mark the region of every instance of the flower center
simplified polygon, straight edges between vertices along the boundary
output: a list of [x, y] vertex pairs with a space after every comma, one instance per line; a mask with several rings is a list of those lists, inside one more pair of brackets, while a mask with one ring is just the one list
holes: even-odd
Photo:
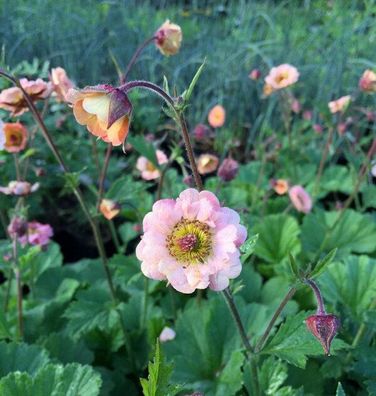
[[153, 164], [152, 162], [148, 161], [146, 165], [146, 170], [149, 171], [153, 172], [154, 171], [157, 169]]
[[181, 219], [174, 227], [166, 239], [166, 244], [170, 254], [178, 261], [187, 264], [194, 264], [203, 263], [210, 255], [212, 251], [212, 235], [210, 231], [210, 227], [208, 225], [197, 220], [193, 220]]

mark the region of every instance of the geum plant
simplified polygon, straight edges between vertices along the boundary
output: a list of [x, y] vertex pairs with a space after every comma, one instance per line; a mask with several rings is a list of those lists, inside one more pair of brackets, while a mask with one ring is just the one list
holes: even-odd
[[[196, 161], [185, 116], [193, 90], [204, 66], [200, 67], [186, 91], [179, 95], [170, 95], [167, 80], [163, 89], [150, 81], [136, 80], [128, 82], [128, 74], [144, 48], [153, 41], [164, 55], [175, 55], [180, 48], [182, 35], [180, 27], [166, 21], [155, 34], [138, 48], [124, 73], [119, 72], [120, 86], [106, 84], [76, 89], [61, 68], [51, 71], [51, 82], [19, 80], [5, 71], [0, 73], [16, 86], [1, 93], [0, 104], [15, 117], [30, 111], [66, 177], [91, 227], [103, 271], [80, 264], [77, 270], [65, 269], [65, 283], [59, 284], [58, 294], [26, 272], [32, 295], [47, 295], [51, 300], [37, 305], [37, 297], [28, 310], [27, 320], [33, 325], [43, 325], [53, 310], [60, 312], [59, 321], [67, 326], [66, 332], [56, 323], [47, 324], [56, 334], [45, 334], [39, 341], [43, 348], [13, 343], [0, 345], [6, 356], [25, 356], [30, 360], [36, 360], [35, 367], [19, 364], [3, 370], [0, 388], [2, 394], [15, 394], [35, 395], [38, 389], [47, 394], [98, 395], [102, 381], [100, 375], [89, 366], [70, 362], [93, 363], [93, 353], [80, 343], [82, 336], [86, 336], [86, 343], [94, 345], [93, 350], [101, 349], [98, 344], [107, 340], [109, 347], [96, 365], [107, 383], [120, 383], [119, 387], [133, 389], [129, 377], [142, 375], [149, 350], [144, 351], [146, 331], [149, 337], [148, 344], [155, 344], [158, 334], [160, 342], [186, 336], [179, 344], [165, 344], [162, 348], [179, 368], [181, 385], [171, 385], [172, 366], [167, 364], [157, 341], [154, 362], [149, 364], [149, 377], [140, 381], [145, 395], [170, 395], [185, 391], [198, 391], [206, 394], [227, 395], [243, 391], [251, 395], [271, 394], [276, 391], [286, 395], [303, 394], [302, 390], [283, 385], [288, 373], [284, 361], [301, 368], [305, 366], [307, 355], [319, 355], [316, 342], [308, 331], [320, 342], [326, 355], [330, 354], [331, 344], [340, 327], [340, 318], [326, 312], [319, 286], [313, 279], [322, 273], [334, 258], [335, 249], [320, 259], [321, 250], [314, 263], [303, 269], [290, 254], [291, 287], [277, 306], [268, 307], [268, 323], [257, 330], [258, 313], [254, 305], [250, 311], [236, 295], [256, 288], [259, 276], [247, 267], [251, 274], [242, 285], [229, 281], [238, 277], [255, 249], [258, 235], [247, 236], [247, 230], [236, 211], [223, 205], [215, 193], [205, 190], [201, 177], [216, 160], [213, 156]], [[142, 220], [143, 234], [135, 252], [145, 277], [143, 293], [136, 288], [138, 268], [134, 271], [122, 254], [108, 261], [98, 223], [98, 211], [111, 221], [120, 211], [117, 202], [103, 197], [106, 175], [113, 145], [126, 147], [133, 111], [131, 91], [141, 89], [157, 95], [165, 102], [165, 113], [179, 125], [188, 160], [183, 169], [190, 168], [195, 186], [180, 192], [177, 198], [161, 199], [165, 170], [174, 157], [168, 159], [163, 152], [152, 152], [147, 145], [131, 139], [145, 157], [136, 164], [146, 180], [159, 180], [155, 203]], [[19, 197], [11, 216], [8, 232], [12, 248], [9, 258], [13, 269], [9, 273], [5, 308], [7, 312], [13, 274], [16, 280], [17, 298], [17, 338], [12, 335], [6, 318], [1, 318], [6, 340], [36, 340], [34, 328], [25, 338], [22, 278], [22, 269], [39, 255], [43, 256], [52, 234], [50, 227], [34, 221], [28, 223], [26, 198], [39, 187], [24, 180], [28, 168], [22, 169], [17, 153], [25, 149], [27, 132], [19, 122], [0, 125], [5, 137], [4, 148], [14, 156], [16, 179], [1, 191]], [[49, 95], [53, 88], [59, 100], [70, 103], [77, 122], [85, 126], [91, 134], [108, 144], [95, 204], [88, 203], [47, 128], [36, 103]], [[148, 279], [163, 281], [180, 293], [189, 294], [197, 291], [197, 298], [188, 302], [176, 325], [176, 332], [167, 327], [160, 333], [161, 316], [153, 317], [146, 330], [147, 315], [153, 315], [149, 296], [158, 294], [158, 283], [150, 285]], [[317, 300], [317, 312], [311, 316], [304, 312], [289, 316], [279, 328], [275, 329], [293, 296], [306, 287], [311, 288]], [[285, 88], [297, 81], [299, 74], [290, 64], [273, 69], [266, 81], [266, 95], [281, 89], [282, 103]], [[293, 206], [300, 212], [309, 213], [312, 208], [312, 199], [302, 186], [289, 187], [285, 180], [274, 180], [273, 187], [278, 194], [288, 192]], [[231, 157], [220, 167], [219, 176], [223, 182], [231, 181], [238, 169], [238, 164]], [[218, 105], [210, 112], [209, 121], [213, 128], [222, 127], [225, 117], [224, 108]], [[210, 292], [205, 302], [202, 291], [208, 288], [223, 295], [233, 321], [228, 320], [222, 301]], [[57, 347], [56, 343], [67, 341], [81, 350], [81, 355], [69, 349], [75, 360]], [[169, 287], [169, 305], [174, 306], [176, 297]], [[95, 278], [99, 274], [105, 274], [106, 287]], [[290, 140], [289, 116], [286, 112], [284, 119]], [[161, 306], [166, 305], [166, 295], [159, 293]], [[334, 350], [344, 349], [345, 343], [339, 340]], [[112, 376], [102, 366], [116, 367]], [[305, 331], [301, 325], [304, 318], [308, 327]], [[109, 392], [104, 381], [102, 393]], [[32, 315], [43, 318], [39, 323]]]

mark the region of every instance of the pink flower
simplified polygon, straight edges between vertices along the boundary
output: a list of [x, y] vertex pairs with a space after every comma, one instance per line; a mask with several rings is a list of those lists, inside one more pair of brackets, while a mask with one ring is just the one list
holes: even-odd
[[160, 342], [164, 342], [173, 340], [176, 336], [176, 332], [172, 329], [171, 328], [166, 326], [167, 327], [164, 327], [159, 337]]
[[2, 120], [0, 118], [0, 150], [4, 150], [6, 142], [6, 137], [4, 128], [4, 124]]
[[66, 72], [63, 68], [59, 67], [55, 68], [51, 68], [50, 78], [51, 84], [52, 82], [53, 89], [59, 101], [63, 101], [67, 100], [65, 98], [69, 90], [74, 87], [74, 86], [73, 82], [69, 79]]
[[351, 100], [351, 96], [349, 95], [345, 96], [344, 96], [336, 100], [329, 102], [328, 105], [329, 109], [331, 113], [344, 112], [348, 106]]
[[22, 181], [13, 181], [9, 182], [7, 187], [0, 187], [0, 192], [5, 193], [3, 194], [9, 195], [24, 196], [36, 191], [39, 187], [39, 183], [36, 183], [32, 185], [28, 182]]
[[359, 81], [359, 89], [365, 92], [376, 92], [376, 73], [373, 71], [368, 69], [366, 70], [365, 70], [362, 76]]
[[[0, 107], [11, 112], [13, 116], [18, 116], [22, 114], [28, 110], [27, 102], [24, 98], [23, 93], [19, 87], [12, 87], [2, 91], [0, 94]], [[50, 95], [51, 91], [51, 84], [45, 82], [39, 78], [34, 81], [30, 81], [25, 78], [20, 79], [20, 83], [23, 88], [33, 101], [44, 99]]]
[[319, 124], [314, 124], [313, 127], [313, 129], [316, 133], [321, 134], [323, 131], [323, 127]]
[[177, 290], [183, 293], [191, 293], [198, 289], [210, 288], [217, 291], [225, 289], [229, 285], [229, 280], [237, 277], [241, 271], [241, 265], [239, 248], [246, 239], [247, 233], [245, 227], [241, 225], [239, 216], [234, 210], [221, 206], [216, 196], [208, 191], [199, 192], [194, 189], [187, 189], [181, 193], [177, 199], [165, 199], [157, 201], [153, 206], [152, 211], [145, 216], [143, 223], [144, 234], [136, 250], [137, 258], [142, 262], [141, 269], [145, 276], [158, 280], [166, 280]]
[[[155, 167], [153, 163], [149, 161], [146, 157], [140, 156], [137, 161], [136, 167], [141, 173], [141, 177], [145, 180], [152, 180], [157, 179], [160, 175], [160, 171]], [[160, 165], [164, 164], [168, 162], [168, 159], [166, 155], [163, 151], [157, 149], [156, 153], [158, 164]]]
[[299, 185], [295, 185], [289, 189], [289, 196], [291, 201], [294, 206], [299, 212], [308, 213], [311, 211], [312, 207], [312, 201], [310, 196], [303, 187]]
[[27, 233], [19, 238], [19, 242], [24, 246], [28, 243], [32, 245], [46, 246], [50, 241], [50, 239], [53, 235], [53, 231], [50, 225], [46, 224], [42, 224], [38, 222], [34, 221], [28, 223]]
[[239, 165], [237, 161], [231, 158], [226, 158], [222, 163], [218, 169], [217, 173], [219, 178], [223, 181], [227, 182], [233, 180], [236, 176], [238, 172], [239, 166]]
[[270, 86], [273, 90], [277, 90], [285, 88], [297, 82], [299, 77], [299, 73], [297, 69], [293, 66], [288, 64], [283, 64], [276, 67], [273, 67], [265, 78], [265, 83]]

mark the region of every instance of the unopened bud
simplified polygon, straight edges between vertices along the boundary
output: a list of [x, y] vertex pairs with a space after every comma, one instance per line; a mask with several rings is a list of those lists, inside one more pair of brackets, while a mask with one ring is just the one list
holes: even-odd
[[219, 168], [217, 173], [219, 178], [226, 182], [233, 180], [236, 176], [238, 172], [239, 166], [237, 161], [231, 158], [226, 158], [222, 163]]
[[261, 71], [258, 69], [253, 69], [249, 74], [249, 78], [255, 81], [261, 78]]
[[23, 219], [19, 217], [14, 217], [8, 226], [7, 230], [11, 238], [19, 238], [26, 234], [28, 226], [27, 227], [27, 222]]
[[327, 314], [318, 314], [309, 316], [306, 320], [306, 324], [308, 329], [316, 338], [321, 344], [323, 348], [326, 355], [330, 355], [330, 351], [331, 343], [334, 338], [335, 337], [340, 326], [340, 321], [335, 315], [331, 314]]

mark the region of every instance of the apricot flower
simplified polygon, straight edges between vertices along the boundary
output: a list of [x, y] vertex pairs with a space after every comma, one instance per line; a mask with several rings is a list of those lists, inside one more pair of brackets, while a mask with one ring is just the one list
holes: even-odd
[[[28, 107], [22, 91], [19, 87], [12, 87], [2, 91], [0, 94], [0, 107], [12, 113], [12, 116], [18, 116], [22, 114], [29, 109]], [[20, 79], [20, 84], [33, 101], [45, 99], [50, 95], [51, 91], [51, 84], [46, 82], [39, 78], [34, 81], [30, 80], [30, 81], [25, 78]]]
[[114, 146], [122, 145], [128, 134], [132, 106], [126, 94], [119, 89], [108, 85], [99, 85], [92, 87], [86, 87], [80, 90], [70, 89], [65, 99], [73, 105], [73, 113], [78, 123], [86, 126], [90, 133], [106, 142], [110, 143]]
[[163, 25], [159, 28], [155, 34], [155, 44], [162, 54], [168, 56], [176, 54], [179, 50], [181, 45], [182, 37], [182, 32], [180, 26], [172, 23], [168, 20], [166, 20]]
[[237, 277], [242, 270], [239, 248], [245, 241], [247, 234], [245, 227], [241, 225], [239, 216], [234, 210], [221, 206], [216, 196], [207, 190], [199, 192], [194, 189], [187, 189], [181, 193], [177, 199], [163, 199], [156, 202], [153, 206], [152, 211], [146, 215], [143, 221], [144, 234], [136, 249], [137, 258], [141, 261], [141, 269], [145, 276], [158, 280], [166, 280], [177, 290], [183, 293], [191, 293], [198, 289], [210, 288], [217, 291], [225, 289], [229, 284], [229, 280]]
[[349, 95], [341, 97], [339, 99], [329, 102], [328, 105], [329, 109], [331, 113], [344, 112], [348, 106], [351, 100], [351, 96]]
[[213, 172], [217, 169], [219, 162], [219, 160], [217, 156], [210, 154], [204, 154], [200, 155], [197, 161], [197, 167], [200, 174], [207, 174]]
[[299, 77], [299, 73], [297, 69], [293, 66], [288, 64], [283, 64], [272, 68], [269, 73], [265, 78], [265, 83], [270, 86], [273, 90], [277, 90], [285, 88], [297, 82]]
[[[160, 172], [154, 165], [154, 164], [145, 157], [142, 156], [138, 158], [137, 162], [136, 167], [141, 173], [141, 177], [145, 180], [152, 180], [156, 179], [160, 176]], [[156, 154], [157, 160], [159, 165], [162, 165], [168, 162], [168, 159], [166, 155], [163, 151], [157, 149]]]
[[50, 78], [51, 84], [52, 82], [53, 89], [59, 101], [65, 101], [66, 96], [69, 90], [74, 87], [74, 86], [73, 82], [69, 79], [66, 72], [63, 68], [59, 67], [55, 68], [51, 68]]
[[102, 200], [99, 207], [100, 211], [107, 220], [111, 220], [112, 219], [118, 215], [120, 211], [120, 205], [116, 202], [112, 200], [108, 199], [102, 199]]
[[21, 151], [25, 148], [27, 141], [27, 131], [25, 127], [20, 123], [5, 123], [3, 127], [5, 137], [5, 141], [4, 148], [7, 151], [11, 153], [16, 153]]
[[215, 105], [210, 111], [208, 115], [208, 121], [210, 125], [214, 128], [218, 128], [223, 126], [225, 122], [226, 114], [224, 107], [220, 105]]
[[373, 71], [369, 69], [365, 70], [359, 81], [359, 89], [365, 92], [376, 92], [376, 73]]
[[289, 186], [288, 181], [284, 179], [276, 179], [278, 180], [273, 179], [270, 183], [274, 191], [279, 195], [283, 195], [287, 193]]

